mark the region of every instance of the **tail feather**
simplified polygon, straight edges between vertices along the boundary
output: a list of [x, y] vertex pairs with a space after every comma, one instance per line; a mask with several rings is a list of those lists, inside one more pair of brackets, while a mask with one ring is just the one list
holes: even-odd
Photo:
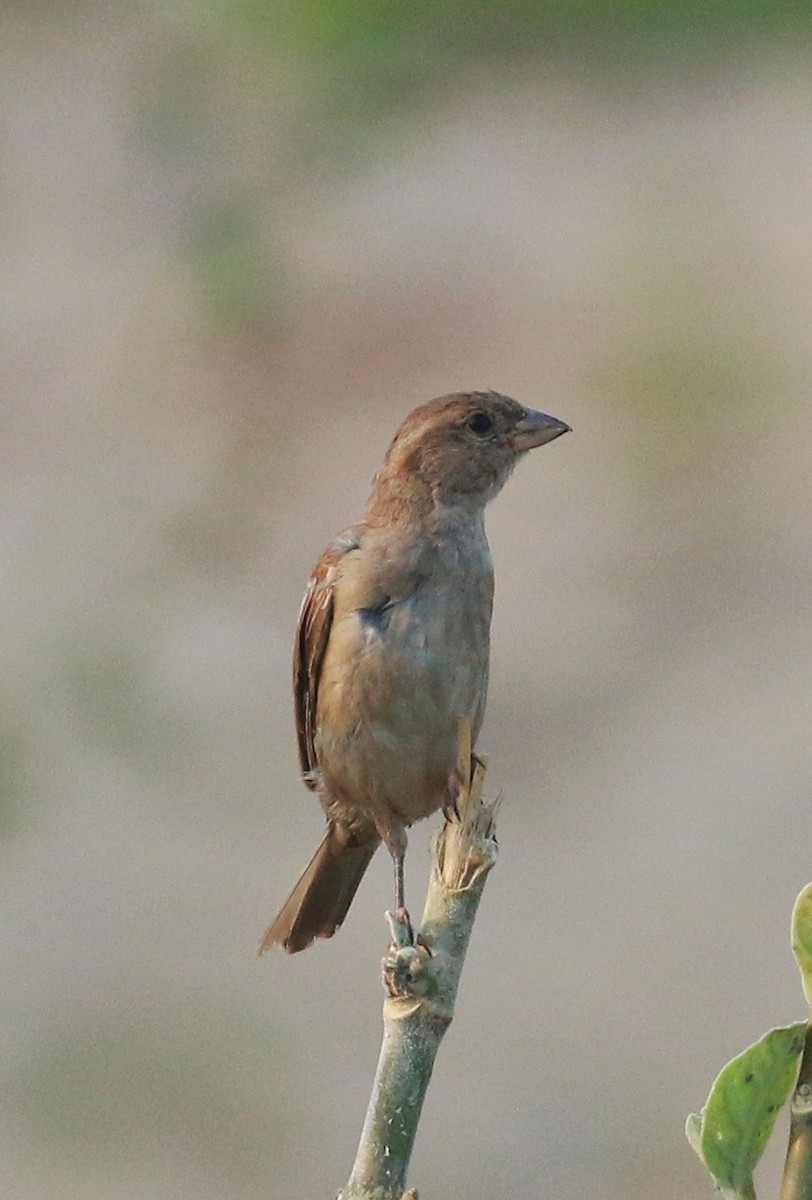
[[331, 937], [342, 924], [365, 871], [379, 843], [377, 836], [359, 843], [346, 828], [331, 824], [313, 857], [278, 914], [266, 931], [258, 949], [259, 956], [275, 945], [281, 945], [289, 954], [305, 949], [317, 937]]

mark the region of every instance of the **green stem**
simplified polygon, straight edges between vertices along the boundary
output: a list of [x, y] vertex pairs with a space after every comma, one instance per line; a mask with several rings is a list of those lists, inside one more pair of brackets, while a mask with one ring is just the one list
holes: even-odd
[[476, 913], [488, 872], [496, 859], [496, 845], [493, 835], [493, 809], [480, 801], [485, 767], [477, 762], [468, 795], [459, 802], [461, 821], [445, 823], [434, 844], [434, 864], [421, 930], [413, 942], [408, 924], [388, 913], [394, 941], [384, 961], [384, 983], [388, 994], [384, 1004], [384, 1033], [375, 1079], [351, 1177], [337, 1200], [404, 1200], [417, 1194], [406, 1191], [406, 1177], [423, 1104], [440, 1042], [452, 1020], [457, 990]]
[[415, 1013], [401, 1019], [385, 1017], [383, 1041], [372, 1094], [350, 1180], [341, 1194], [341, 1200], [399, 1200], [405, 1190], [407, 1172], [425, 1096], [439, 1045], [448, 1022], [427, 1020], [419, 1008]]

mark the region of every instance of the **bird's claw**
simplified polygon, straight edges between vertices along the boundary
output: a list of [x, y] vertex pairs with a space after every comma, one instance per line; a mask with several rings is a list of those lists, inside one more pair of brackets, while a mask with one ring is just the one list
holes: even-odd
[[415, 943], [416, 948], [424, 950], [429, 957], [433, 957], [434, 953], [431, 947], [422, 933], [419, 930], [415, 937]]
[[460, 814], [458, 805], [459, 799], [465, 787], [465, 783], [458, 769], [455, 768], [450, 775], [441, 800], [441, 807], [445, 820], [460, 822]]

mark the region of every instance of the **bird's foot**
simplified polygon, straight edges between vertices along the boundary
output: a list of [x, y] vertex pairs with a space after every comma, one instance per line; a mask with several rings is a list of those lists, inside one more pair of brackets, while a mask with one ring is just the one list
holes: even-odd
[[392, 935], [391, 948], [396, 949], [401, 949], [405, 947], [413, 947], [415, 943], [414, 933], [410, 915], [405, 906], [397, 907], [393, 912], [386, 913]]
[[390, 999], [412, 999], [424, 997], [431, 990], [430, 971], [427, 975], [427, 967], [432, 957], [432, 952], [420, 933], [415, 936], [409, 915], [405, 908], [387, 913], [392, 935], [392, 941], [382, 964], [383, 985]]

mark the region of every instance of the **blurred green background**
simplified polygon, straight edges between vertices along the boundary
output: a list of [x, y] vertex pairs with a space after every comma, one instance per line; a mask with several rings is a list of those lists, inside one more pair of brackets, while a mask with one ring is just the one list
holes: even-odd
[[[255, 943], [320, 837], [321, 813], [298, 779], [289, 691], [291, 641], [303, 584], [323, 543], [358, 514], [390, 433], [411, 406], [451, 389], [495, 387], [572, 422], [575, 433], [524, 463], [489, 514], [497, 581], [490, 708], [480, 745], [491, 754], [490, 788], [504, 791], [500, 864], [487, 889], [452, 1026], [430, 1092], [411, 1174], [425, 1196], [707, 1197], [711, 1190], [681, 1133], [720, 1064], [772, 1025], [804, 1015], [786, 934], [793, 898], [811, 877], [810, 798], [812, 359], [812, 8], [799, 2], [499, 4], [225, 0], [58, 5], [8, 2], [0, 16], [1, 178], [4, 356], [0, 770], [2, 1001], [0, 1136], [4, 1197], [22, 1200], [293, 1200], [332, 1195], [348, 1177], [377, 1051], [389, 863], [376, 860], [342, 935], [295, 958], [252, 959]], [[414, 830], [408, 870], [414, 909], [427, 874], [429, 827]], [[766, 1195], [775, 1191], [776, 1157], [765, 1165]]]

